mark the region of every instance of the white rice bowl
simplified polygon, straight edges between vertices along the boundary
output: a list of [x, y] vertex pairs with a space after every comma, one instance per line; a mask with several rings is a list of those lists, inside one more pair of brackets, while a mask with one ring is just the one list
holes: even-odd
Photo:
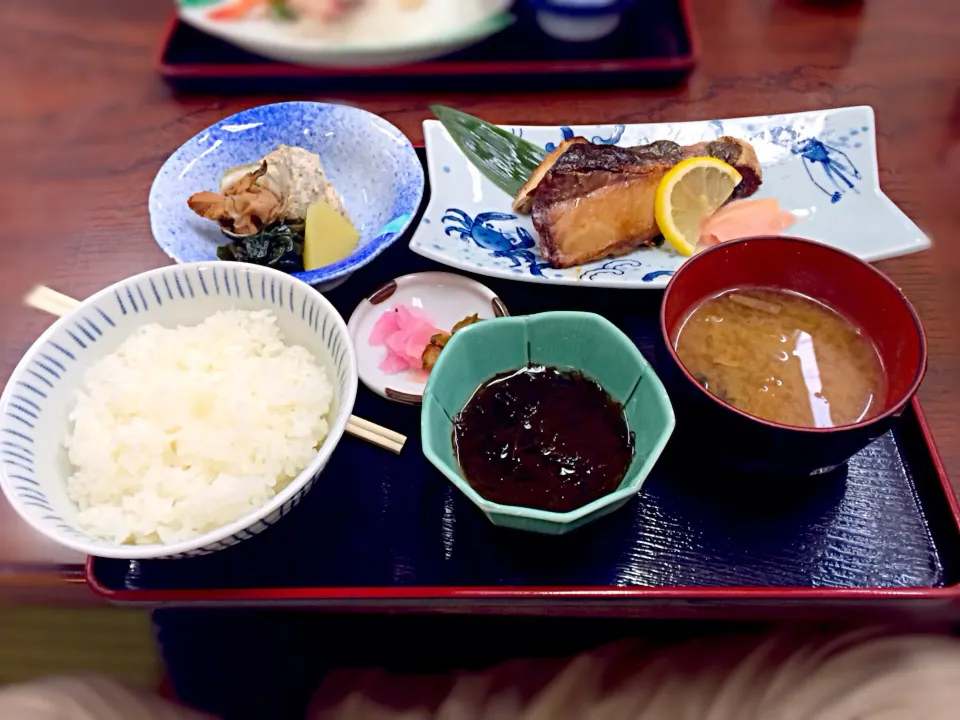
[[[167, 266], [123, 280], [82, 302], [78, 308], [55, 322], [25, 353], [0, 395], [0, 488], [15, 511], [30, 526], [58, 544], [89, 555], [132, 560], [190, 557], [218, 551], [249, 539], [284, 519], [317, 483], [343, 435], [353, 409], [358, 383], [355, 352], [344, 320], [330, 302], [305, 283], [270, 268], [227, 262], [201, 262]], [[178, 344], [189, 349], [181, 360], [197, 372], [171, 377], [172, 337], [194, 337]], [[149, 372], [140, 372], [130, 359], [137, 354], [150, 360]], [[271, 322], [240, 322], [258, 316]], [[284, 347], [274, 341], [278, 330]], [[191, 392], [193, 403], [182, 401]]]
[[88, 533], [119, 543], [153, 544], [186, 540], [226, 524], [263, 505], [285, 487], [310, 463], [327, 434], [333, 389], [325, 370], [304, 347], [284, 344], [273, 311], [230, 311], [215, 314], [198, 325], [168, 329], [155, 324], [140, 327], [114, 352], [89, 367], [70, 418], [73, 428], [65, 443], [75, 472], [67, 481], [67, 493], [80, 509], [76, 521]]

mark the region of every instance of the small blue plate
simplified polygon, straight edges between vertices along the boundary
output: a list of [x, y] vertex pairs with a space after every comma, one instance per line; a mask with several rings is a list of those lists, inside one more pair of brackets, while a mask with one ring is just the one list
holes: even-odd
[[197, 216], [186, 204], [193, 192], [218, 189], [222, 174], [230, 168], [255, 162], [282, 144], [298, 146], [319, 154], [326, 173], [340, 194], [361, 235], [358, 247], [350, 256], [334, 264], [294, 275], [308, 284], [327, 289], [373, 259], [403, 234], [418, 210], [424, 191], [424, 170], [411, 143], [396, 127], [376, 115], [348, 106], [307, 102], [291, 102], [260, 106], [235, 114], [209, 127], [182, 145], [165, 163], [154, 180], [148, 201], [153, 236], [164, 252], [179, 263], [215, 260], [217, 247], [227, 242], [216, 223]]

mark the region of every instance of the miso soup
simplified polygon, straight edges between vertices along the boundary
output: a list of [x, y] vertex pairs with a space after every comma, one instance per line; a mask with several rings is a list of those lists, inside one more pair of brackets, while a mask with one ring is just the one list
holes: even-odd
[[880, 357], [872, 341], [848, 319], [826, 305], [796, 293], [773, 288], [745, 287], [728, 291], [700, 303], [683, 322], [673, 341], [678, 357], [689, 372], [712, 394], [746, 413], [780, 424], [813, 428], [825, 428], [858, 423], [882, 412], [886, 397], [886, 378]]

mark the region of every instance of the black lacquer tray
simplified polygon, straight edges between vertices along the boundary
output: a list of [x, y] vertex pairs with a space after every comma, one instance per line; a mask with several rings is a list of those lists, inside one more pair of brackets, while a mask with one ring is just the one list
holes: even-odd
[[[756, 617], [818, 607], [822, 614], [861, 613], [863, 608], [960, 612], [960, 511], [917, 401], [908, 407], [898, 428], [882, 437], [834, 473], [800, 481], [771, 478], [755, 481], [725, 473], [697, 452], [696, 438], [677, 432], [637, 498], [622, 509], [565, 537], [548, 537], [496, 528], [427, 461], [420, 450], [419, 408], [389, 402], [360, 386], [355, 413], [410, 436], [400, 457], [349, 437], [343, 439], [314, 489], [282, 522], [240, 545], [200, 558], [135, 562], [90, 558], [86, 577], [94, 591], [113, 601], [156, 604], [228, 603], [287, 604], [354, 609], [371, 608], [620, 615]], [[514, 315], [557, 309], [589, 310], [606, 316], [630, 336], [656, 369], [666, 353], [658, 329], [659, 291], [583, 289], [476, 278], [493, 289]], [[444, 268], [411, 252], [404, 237], [381, 256], [327, 295], [345, 317], [372, 291], [399, 274]]]

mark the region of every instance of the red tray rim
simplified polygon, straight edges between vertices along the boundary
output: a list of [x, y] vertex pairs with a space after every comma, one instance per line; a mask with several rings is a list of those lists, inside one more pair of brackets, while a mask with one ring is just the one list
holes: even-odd
[[436, 76], [455, 75], [559, 73], [591, 73], [648, 72], [693, 69], [700, 52], [700, 39], [692, 19], [691, 0], [678, 0], [682, 24], [689, 41], [690, 50], [688, 54], [673, 57], [624, 59], [503, 62], [461, 62], [449, 63], [430, 61], [384, 68], [320, 68], [276, 62], [253, 63], [240, 66], [214, 63], [191, 63], [177, 64], [167, 63], [164, 58], [174, 33], [180, 22], [176, 10], [172, 13], [154, 61], [155, 68], [164, 77], [178, 79], [212, 77], [223, 78], [284, 76], [289, 77]]
[[[293, 601], [312, 601], [348, 603], [430, 601], [471, 603], [497, 601], [525, 601], [530, 604], [564, 601], [768, 601], [880, 601], [929, 600], [960, 601], [960, 583], [940, 588], [830, 588], [750, 586], [704, 588], [677, 586], [614, 588], [606, 586], [560, 587], [539, 586], [535, 587], [348, 587], [209, 589], [199, 590], [114, 590], [103, 585], [94, 572], [94, 557], [87, 557], [83, 574], [93, 594], [115, 603], [196, 603], [210, 602], [227, 603]], [[918, 399], [914, 397], [911, 404], [950, 510], [956, 528], [960, 531], [960, 504], [950, 482], [924, 412]]]

